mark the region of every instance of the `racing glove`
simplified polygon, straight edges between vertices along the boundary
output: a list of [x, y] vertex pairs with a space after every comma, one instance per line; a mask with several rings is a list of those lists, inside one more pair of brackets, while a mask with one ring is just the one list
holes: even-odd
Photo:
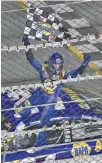
[[22, 43], [23, 41], [25, 46], [30, 45], [30, 43], [28, 37], [24, 35], [22, 38]]
[[85, 70], [87, 66], [88, 68], [89, 61], [90, 63], [91, 56], [88, 54], [84, 54], [84, 60], [82, 64], [76, 71], [77, 73], [81, 75]]
[[[32, 49], [29, 49], [26, 53], [27, 60], [30, 62], [32, 62], [34, 59], [33, 53]], [[31, 45], [30, 44], [29, 40], [27, 36], [23, 36], [22, 39], [22, 43], [23, 41], [25, 46]]]
[[87, 67], [90, 61], [91, 57], [89, 54], [84, 54], [84, 60], [82, 64], [84, 67]]

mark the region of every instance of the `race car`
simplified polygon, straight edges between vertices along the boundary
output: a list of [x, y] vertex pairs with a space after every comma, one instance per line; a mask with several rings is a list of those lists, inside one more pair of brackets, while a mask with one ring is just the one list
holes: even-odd
[[[23, 109], [23, 113], [21, 114], [22, 110], [21, 108], [16, 110], [16, 108], [12, 110], [6, 109], [2, 110], [2, 129], [3, 131], [7, 131], [7, 135], [3, 139], [6, 144], [8, 152], [9, 151], [21, 149], [26, 149], [26, 148], [42, 146], [46, 145], [67, 143], [76, 141], [89, 140], [102, 137], [102, 115], [101, 102], [100, 100], [92, 101], [86, 101], [81, 103], [75, 102], [74, 101], [74, 100], [83, 99], [88, 99], [88, 95], [85, 96], [85, 91], [84, 94], [80, 90], [80, 94], [77, 89], [77, 93], [70, 88], [62, 88], [62, 92], [61, 93], [66, 101], [63, 102], [61, 98], [58, 98], [58, 100], [54, 106], [54, 112], [53, 116], [51, 116], [50, 122], [47, 126], [43, 126], [43, 128], [40, 124], [41, 118], [44, 112], [45, 109], [46, 111], [46, 106], [41, 106], [41, 105], [37, 107], [27, 106], [27, 109], [31, 110], [29, 115], [26, 119], [27, 111], [28, 110]], [[2, 94], [3, 101], [4, 100], [3, 95], [6, 95], [5, 102], [9, 103], [9, 107], [13, 105], [21, 99], [14, 99], [10, 97], [8, 92], [6, 92]], [[31, 89], [29, 91], [32, 95], [36, 91]], [[13, 134], [11, 139], [9, 135]], [[90, 93], [89, 96], [90, 98]], [[69, 98], [70, 95], [70, 100]]]

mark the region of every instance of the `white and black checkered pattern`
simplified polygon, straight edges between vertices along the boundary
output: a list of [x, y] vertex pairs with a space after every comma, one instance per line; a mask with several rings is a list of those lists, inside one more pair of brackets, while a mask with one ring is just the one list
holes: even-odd
[[[89, 23], [86, 18], [81, 17], [81, 15], [75, 12], [73, 6], [70, 6], [66, 4], [60, 4], [56, 1], [57, 2], [53, 2], [45, 1], [45, 4], [43, 4], [39, 6], [42, 8], [34, 8], [34, 6], [31, 6], [31, 3], [29, 3], [30, 10], [29, 8], [28, 11], [26, 25], [24, 32], [24, 33], [29, 39], [38, 40], [40, 41], [43, 40], [50, 42], [51, 41], [61, 41], [64, 39], [69, 38], [69, 32], [70, 34], [72, 39], [77, 37], [78, 36], [86, 37], [86, 39], [81, 39], [81, 41], [78, 41], [78, 40], [73, 43], [72, 44], [79, 50], [84, 53], [90, 53], [92, 56], [92, 61], [99, 61], [99, 64], [102, 59], [102, 37], [98, 39], [95, 39], [95, 34], [97, 31], [97, 29]], [[52, 32], [54, 31], [55, 38], [54, 40], [52, 33], [51, 35], [47, 35], [38, 30], [38, 26], [39, 26], [44, 23], [47, 24], [47, 23], [50, 24], [51, 28], [47, 28], [46, 26], [45, 30], [49, 32], [49, 31]], [[89, 37], [93, 37], [93, 39], [91, 39], [87, 40], [87, 36], [89, 33]], [[49, 6], [50, 3], [53, 6]], [[46, 3], [47, 4], [49, 5], [46, 6]], [[57, 15], [56, 13], [57, 11]]]
[[55, 17], [55, 13], [51, 14], [51, 11], [49, 11], [49, 12], [43, 9], [38, 8], [34, 8], [32, 5], [32, 8], [29, 8], [28, 11], [26, 24], [24, 32], [24, 35], [28, 36], [29, 39], [37, 40], [42, 41], [40, 40], [50, 41], [48, 42], [53, 41], [62, 41], [64, 39], [69, 39], [70, 37], [70, 35], [67, 29], [62, 25], [61, 20], [59, 20], [56, 15]]

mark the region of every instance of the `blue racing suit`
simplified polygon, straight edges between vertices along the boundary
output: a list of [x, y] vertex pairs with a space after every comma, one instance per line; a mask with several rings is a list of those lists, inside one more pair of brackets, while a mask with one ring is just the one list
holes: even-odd
[[[90, 60], [90, 56], [87, 54], [84, 55], [84, 60], [82, 64], [77, 68], [71, 71], [65, 72], [65, 71], [63, 68], [59, 74], [57, 74], [51, 70], [48, 64], [42, 65], [34, 56], [32, 49], [29, 49], [26, 53], [27, 60], [28, 60], [31, 65], [32, 65], [34, 69], [36, 69], [39, 74], [41, 82], [45, 82], [47, 80], [52, 80], [50, 81], [61, 79], [67, 79], [69, 75], [73, 78], [77, 77], [78, 74], [82, 74], [88, 65], [88, 64]], [[30, 43], [28, 39], [29, 38], [23, 37], [22, 41], [23, 41], [25, 46], [30, 45]]]
[[[84, 60], [80, 67], [76, 68], [76, 69], [71, 71], [65, 72], [63, 68], [62, 69], [59, 73], [60, 74], [56, 74], [52, 69], [52, 72], [48, 64], [47, 63], [43, 65], [34, 57], [33, 51], [34, 50], [30, 49], [26, 52], [27, 61], [28, 60], [31, 65], [32, 65], [34, 69], [36, 69], [39, 74], [41, 82], [46, 82], [50, 80], [51, 81], [62, 79], [67, 79], [69, 75], [73, 78], [77, 77], [78, 74], [82, 74], [88, 65], [88, 64], [90, 60], [90, 57], [87, 53], [84, 57]], [[40, 98], [40, 104], [42, 103], [41, 101], [43, 101], [42, 99], [45, 98], [44, 99], [44, 103], [52, 103], [56, 102], [57, 99], [60, 93], [62, 86], [62, 84], [58, 84], [60, 85], [56, 85], [58, 86], [54, 88], [54, 94], [51, 94], [50, 90], [46, 91], [47, 89], [44, 90], [44, 93], [40, 87], [39, 90], [40, 88], [39, 92], [43, 92], [42, 98], [41, 100], [41, 98]], [[49, 124], [50, 118], [52, 117], [53, 113], [53, 111], [52, 106], [47, 106], [45, 110], [47, 110], [42, 112], [41, 124], [42, 126], [45, 125]], [[37, 97], [33, 96], [35, 97], [32, 96], [29, 100], [30, 100], [31, 104], [34, 105]], [[28, 45], [30, 44], [28, 40], [24, 42], [24, 45]], [[46, 95], [43, 94], [46, 92]], [[39, 93], [39, 97], [41, 96]], [[48, 95], [48, 99], [47, 97]]]
[[43, 82], [47, 80], [51, 80], [52, 81], [60, 79], [67, 79], [69, 75], [73, 78], [77, 77], [78, 74], [82, 74], [88, 65], [88, 64], [90, 60], [90, 57], [87, 53], [84, 57], [84, 60], [80, 67], [77, 68], [71, 71], [65, 72], [63, 68], [59, 74], [56, 74], [50, 71], [49, 65], [47, 64], [42, 65], [37, 59], [34, 58], [36, 57], [34, 57], [32, 49], [29, 49], [26, 53], [27, 59], [31, 65], [32, 65], [34, 69], [36, 69], [39, 74], [41, 82]]

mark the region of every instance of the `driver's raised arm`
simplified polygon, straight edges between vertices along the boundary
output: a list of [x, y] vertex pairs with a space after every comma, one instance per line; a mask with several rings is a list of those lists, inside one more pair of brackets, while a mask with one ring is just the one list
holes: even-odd
[[[42, 70], [42, 65], [36, 58], [35, 60], [34, 54], [35, 56], [33, 49], [29, 49], [26, 53], [26, 55], [27, 59], [32, 66], [40, 73]], [[30, 44], [30, 43], [28, 39], [28, 37], [27, 39], [26, 37], [21, 40], [23, 41], [25, 46], [31, 45]]]

